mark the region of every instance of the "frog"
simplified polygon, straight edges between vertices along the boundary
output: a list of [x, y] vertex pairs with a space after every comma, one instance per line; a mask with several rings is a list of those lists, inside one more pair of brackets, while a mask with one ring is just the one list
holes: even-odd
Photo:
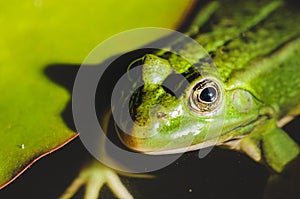
[[[179, 41], [171, 41], [169, 51], [156, 50], [146, 54], [137, 59], [142, 65], [141, 80], [144, 85], [136, 90], [128, 97], [130, 102], [129, 111], [135, 125], [130, 128], [130, 132], [124, 132], [117, 125], [115, 131], [123, 144], [131, 150], [144, 154], [157, 155], [182, 153], [217, 146], [244, 153], [256, 162], [263, 164], [274, 172], [281, 173], [288, 164], [299, 155], [300, 150], [299, 145], [281, 128], [300, 114], [300, 74], [299, 70], [300, 61], [299, 57], [300, 51], [300, 15], [297, 8], [293, 6], [291, 2], [278, 0], [268, 1], [237, 1], [233, 4], [227, 0], [221, 0], [212, 2], [201, 8], [185, 33], [196, 41], [201, 44], [211, 58], [195, 53], [190, 44]], [[83, 169], [61, 198], [71, 198], [82, 185], [87, 184], [85, 198], [97, 198], [101, 187], [106, 183], [115, 195], [119, 198], [133, 198], [120, 179], [115, 171], [98, 162], [95, 162]], [[177, 94], [165, 88], [165, 83], [170, 77], [180, 75], [187, 83], [176, 82], [180, 88]], [[170, 53], [175, 46], [183, 49], [184, 53], [192, 57], [195, 62], [191, 63], [176, 53]], [[113, 113], [109, 110], [105, 117], [111, 117]], [[212, 69], [211, 65], [216, 66], [216, 70]]]

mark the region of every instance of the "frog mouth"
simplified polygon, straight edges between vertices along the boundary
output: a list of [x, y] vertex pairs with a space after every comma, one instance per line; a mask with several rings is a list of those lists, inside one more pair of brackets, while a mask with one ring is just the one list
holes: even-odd
[[[269, 119], [270, 119], [270, 116], [266, 114], [267, 115], [259, 115], [256, 119], [251, 121], [247, 123], [234, 128], [230, 131], [226, 132], [222, 137], [223, 137], [223, 141], [219, 142], [218, 145], [219, 146], [230, 148], [232, 148], [234, 143], [238, 142], [240, 140], [253, 132], [257, 127], [262, 125], [264, 123]], [[242, 133], [242, 135], [236, 136], [233, 135], [235, 134], [231, 134], [230, 136], [228, 136], [230, 133], [239, 131], [239, 133], [241, 129], [245, 129], [244, 130]]]
[[162, 150], [155, 151], [143, 152], [142, 153], [150, 155], [163, 155], [174, 154], [183, 153], [200, 149], [205, 148], [212, 147], [216, 145], [215, 140], [216, 142], [216, 139], [212, 139], [206, 142], [200, 143], [195, 145], [187, 146], [189, 147], [184, 147], [176, 149]]
[[[210, 138], [210, 139], [200, 143], [189, 146], [173, 149], [162, 150], [150, 151], [138, 151], [144, 154], [153, 155], [166, 155], [170, 154], [183, 153], [211, 147], [218, 146], [229, 148], [232, 148], [232, 145], [248, 135], [255, 130], [257, 126], [259, 126], [265, 122], [270, 117], [267, 115], [260, 115], [253, 120], [238, 126], [226, 131], [223, 135]], [[239, 134], [241, 135], [236, 135]]]

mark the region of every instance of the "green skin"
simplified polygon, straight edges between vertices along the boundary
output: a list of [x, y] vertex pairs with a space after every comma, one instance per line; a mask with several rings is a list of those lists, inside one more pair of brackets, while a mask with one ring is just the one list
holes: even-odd
[[[134, 112], [135, 122], [138, 126], [132, 128], [130, 135], [120, 133], [120, 138], [125, 145], [134, 150], [150, 154], [163, 154], [176, 153], [198, 149], [214, 145], [225, 146], [245, 153], [258, 162], [264, 163], [277, 172], [281, 172], [287, 164], [299, 154], [299, 146], [280, 128], [294, 117], [300, 113], [300, 61], [299, 57], [300, 53], [300, 12], [281, 1], [237, 1], [233, 4], [229, 1], [213, 2], [205, 7], [187, 32], [206, 49], [213, 58], [213, 62], [216, 64], [219, 75], [212, 72], [189, 79], [190, 84], [178, 99], [166, 91], [160, 86], [170, 74], [181, 74], [188, 78], [187, 71], [197, 63], [190, 64], [175, 54], [167, 55], [162, 52], [144, 55], [143, 80], [145, 85], [138, 95], [142, 97], [140, 103], [131, 103], [131, 108]], [[213, 81], [220, 88], [217, 92], [218, 101], [211, 104], [215, 107], [206, 111], [198, 110], [197, 105], [193, 107], [190, 102], [194, 86], [205, 79]], [[183, 48], [192, 56], [201, 60], [186, 43]], [[203, 25], [205, 32], [200, 32]], [[250, 13], [246, 15], [242, 13]]]

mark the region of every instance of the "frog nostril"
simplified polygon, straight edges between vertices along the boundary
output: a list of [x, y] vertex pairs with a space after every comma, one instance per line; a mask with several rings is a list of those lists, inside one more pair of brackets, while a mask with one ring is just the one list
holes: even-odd
[[158, 112], [157, 115], [158, 120], [159, 119], [163, 119], [166, 118], [166, 114], [162, 112]]

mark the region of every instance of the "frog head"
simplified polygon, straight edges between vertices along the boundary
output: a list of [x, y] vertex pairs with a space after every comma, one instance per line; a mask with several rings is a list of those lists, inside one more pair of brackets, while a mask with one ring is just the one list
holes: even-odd
[[191, 69], [193, 66], [187, 66], [185, 70], [179, 71], [169, 60], [161, 58], [151, 54], [143, 56], [142, 77], [143, 85], [132, 94], [129, 101], [129, 110], [132, 121], [130, 128], [125, 132], [117, 128], [118, 133], [121, 140], [125, 145], [133, 150], [149, 154], [166, 154], [183, 152], [202, 148], [217, 144], [223, 144], [231, 140], [239, 138], [250, 132], [253, 128], [260, 115], [259, 111], [262, 103], [255, 98], [249, 91], [241, 88], [232, 88], [232, 85], [226, 85], [218, 76], [207, 73], [203, 74]]

